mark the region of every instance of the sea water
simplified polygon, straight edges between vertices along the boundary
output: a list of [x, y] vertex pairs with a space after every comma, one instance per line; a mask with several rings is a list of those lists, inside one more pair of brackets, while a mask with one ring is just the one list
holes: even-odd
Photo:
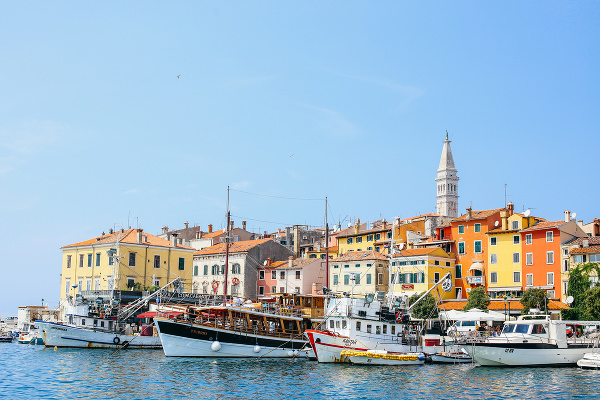
[[126, 350], [118, 352], [99, 349], [56, 349], [14, 343], [0, 345], [0, 398], [21, 399], [256, 399], [439, 399], [525, 399], [600, 398], [600, 371], [571, 368], [504, 368], [482, 367], [471, 364], [388, 367], [376, 366], [355, 366], [343, 364], [320, 364], [314, 361], [282, 359], [209, 359], [165, 357], [161, 350]]

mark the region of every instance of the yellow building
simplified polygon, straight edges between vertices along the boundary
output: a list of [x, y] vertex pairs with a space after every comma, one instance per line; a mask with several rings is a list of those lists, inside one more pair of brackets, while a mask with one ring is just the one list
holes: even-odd
[[351, 251], [335, 259], [330, 261], [329, 272], [330, 276], [329, 283], [330, 289], [338, 293], [353, 293], [356, 295], [363, 295], [367, 293], [374, 293], [378, 291], [387, 291], [389, 275], [388, 263], [388, 257], [371, 249], [370, 251]]
[[521, 229], [525, 229], [539, 220], [540, 218], [530, 217], [517, 213], [512, 213], [511, 208], [500, 211], [501, 224], [485, 233], [488, 235], [488, 258], [487, 263], [488, 267], [486, 272], [487, 290], [491, 298], [503, 297], [507, 295], [512, 295], [519, 298], [522, 294], [523, 281], [522, 264], [523, 261]]
[[179, 290], [191, 292], [193, 268], [193, 253], [197, 250], [180, 244], [177, 236], [173, 235], [170, 241], [144, 232], [140, 229], [124, 229], [81, 242], [61, 247], [63, 252], [60, 296], [61, 300], [84, 291], [99, 290], [112, 290], [114, 285], [114, 290], [141, 290], [155, 286], [163, 286], [178, 277], [183, 278], [183, 285]]
[[369, 229], [363, 229], [358, 218], [355, 225], [337, 233], [336, 237], [338, 241], [338, 252], [339, 256], [355, 251], [373, 251], [386, 254], [388, 251], [392, 236], [392, 225], [385, 222], [375, 228]]
[[[428, 248], [406, 249], [398, 253], [394, 254], [390, 260], [391, 265], [390, 286], [389, 292], [398, 297], [409, 296], [427, 291], [448, 273], [452, 275], [451, 283], [455, 280], [455, 259], [439, 247], [430, 247]], [[446, 300], [455, 299], [455, 290], [445, 291], [441, 287], [433, 292], [434, 298]]]

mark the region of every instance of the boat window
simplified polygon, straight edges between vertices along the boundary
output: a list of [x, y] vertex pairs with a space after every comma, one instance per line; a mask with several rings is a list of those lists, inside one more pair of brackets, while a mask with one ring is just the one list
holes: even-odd
[[336, 322], [336, 328], [340, 328], [340, 322], [338, 319]]
[[342, 322], [342, 328], [345, 329], [347, 328], [347, 322], [348, 321], [344, 320]]
[[386, 334], [387, 332], [387, 325], [383, 325], [383, 334]]
[[85, 326], [86, 322], [85, 319], [82, 319], [81, 321], [81, 325], [84, 326]]
[[371, 325], [369, 324], [367, 324], [367, 328], [366, 329], [367, 333], [371, 333]]
[[539, 324], [535, 324], [534, 326], [533, 324], [532, 334], [546, 334], [546, 331], [543, 325]]
[[334, 324], [336, 323], [332, 320], [330, 320], [330, 327], [332, 330], [335, 326]]
[[377, 325], [376, 328], [376, 334], [379, 334], [377, 335], [381, 334], [381, 326]]
[[476, 326], [476, 322], [474, 321], [462, 321], [462, 325], [460, 326], [472, 326], [472, 327]]
[[391, 333], [392, 335], [395, 334], [395, 325], [392, 325], [391, 328]]
[[356, 323], [356, 330], [359, 331], [361, 330], [361, 323], [362, 322], [358, 321]]
[[530, 325], [526, 324], [522, 324], [520, 325], [516, 325], [515, 328], [515, 333], [528, 333]]
[[509, 324], [504, 326], [502, 333], [510, 333], [514, 332], [515, 325]]

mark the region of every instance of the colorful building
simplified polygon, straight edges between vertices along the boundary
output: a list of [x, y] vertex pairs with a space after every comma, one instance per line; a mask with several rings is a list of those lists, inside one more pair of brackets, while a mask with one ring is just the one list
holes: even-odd
[[383, 220], [383, 223], [371, 229], [362, 229], [359, 218], [353, 227], [349, 228], [343, 232], [339, 232], [336, 236], [338, 240], [338, 251], [340, 256], [344, 255], [350, 252], [373, 251], [384, 254], [388, 252], [389, 247], [392, 237], [392, 225]]
[[[438, 247], [407, 249], [393, 255], [390, 259], [391, 267], [391, 271], [389, 283], [389, 292], [398, 297], [410, 296], [427, 291], [436, 283], [448, 273], [452, 275], [452, 282], [454, 282], [455, 267], [455, 261], [454, 256], [447, 253], [442, 249]], [[452, 287], [451, 291], [445, 292], [441, 287], [433, 293], [436, 298], [443, 300], [455, 299], [455, 291]]]
[[193, 248], [179, 244], [175, 234], [170, 241], [147, 233], [140, 229], [123, 229], [91, 239], [62, 247], [61, 300], [85, 291], [100, 290], [125, 290], [137, 288], [141, 290], [154, 286], [160, 287], [177, 278], [183, 278], [183, 286], [178, 286], [178, 290], [192, 292], [192, 270]]
[[338, 257], [330, 262], [330, 271], [329, 288], [333, 291], [339, 293], [353, 293], [356, 295], [363, 295], [367, 293], [374, 293], [378, 291], [387, 291], [389, 279], [389, 262], [387, 256], [372, 250], [367, 251], [350, 251], [345, 254]]

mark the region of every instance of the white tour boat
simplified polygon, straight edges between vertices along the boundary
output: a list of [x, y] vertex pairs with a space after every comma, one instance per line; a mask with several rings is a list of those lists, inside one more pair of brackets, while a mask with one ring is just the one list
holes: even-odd
[[591, 335], [597, 335], [595, 328], [600, 327], [600, 321], [576, 321], [552, 320], [546, 315], [529, 315], [520, 317], [515, 321], [506, 321], [502, 333], [498, 336], [492, 336], [479, 340], [477, 338], [464, 345], [464, 348], [475, 361], [483, 366], [564, 366], [575, 365], [584, 355], [590, 351], [597, 339]]

